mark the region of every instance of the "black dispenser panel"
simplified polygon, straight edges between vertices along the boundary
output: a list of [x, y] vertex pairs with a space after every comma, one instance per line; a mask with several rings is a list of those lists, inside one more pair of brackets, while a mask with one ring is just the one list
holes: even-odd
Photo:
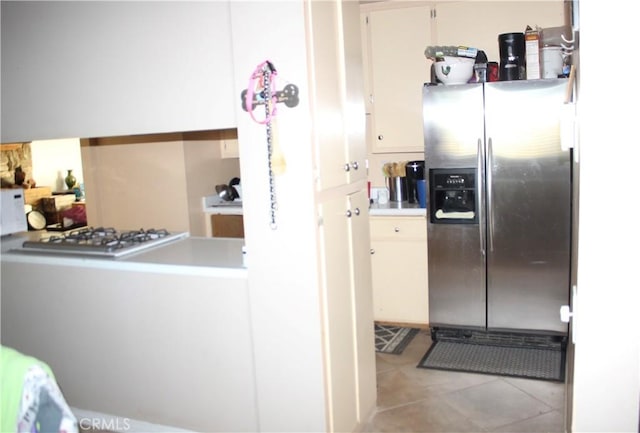
[[436, 224], [478, 224], [476, 168], [459, 168], [457, 169], [429, 169], [430, 191], [430, 222]]

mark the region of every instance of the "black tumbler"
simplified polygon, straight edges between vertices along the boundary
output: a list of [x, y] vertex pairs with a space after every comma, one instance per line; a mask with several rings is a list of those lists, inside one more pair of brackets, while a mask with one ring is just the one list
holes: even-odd
[[526, 67], [525, 38], [524, 33], [506, 33], [499, 35], [498, 39], [499, 43], [500, 63], [499, 77], [501, 81], [522, 80], [526, 79]]

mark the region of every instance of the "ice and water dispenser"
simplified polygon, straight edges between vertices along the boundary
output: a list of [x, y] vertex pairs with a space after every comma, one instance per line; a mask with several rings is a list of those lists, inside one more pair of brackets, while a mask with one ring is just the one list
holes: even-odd
[[457, 169], [429, 169], [430, 199], [429, 210], [431, 223], [442, 224], [478, 224], [477, 195], [476, 168], [459, 168]]

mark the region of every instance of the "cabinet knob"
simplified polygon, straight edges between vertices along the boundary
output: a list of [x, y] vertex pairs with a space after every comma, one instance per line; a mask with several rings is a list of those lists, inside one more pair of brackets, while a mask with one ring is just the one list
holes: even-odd
[[384, 138], [382, 134], [381, 134], [377, 136], [378, 140], [383, 140], [383, 138]]
[[395, 227], [394, 230], [396, 233], [400, 232], [400, 228], [399, 227]]
[[344, 170], [345, 172], [349, 172], [350, 171], [350, 167], [349, 163], [346, 163], [344, 166]]
[[358, 162], [357, 161], [353, 161], [355, 162], [352, 162], [352, 167], [354, 170], [358, 170], [359, 166]]
[[355, 215], [358, 216], [360, 215], [360, 209], [358, 208], [357, 207], [354, 211]]
[[372, 247], [370, 250], [370, 254], [372, 255], [375, 254], [375, 251]]
[[351, 210], [347, 210], [346, 213], [346, 217], [350, 218], [352, 215], [352, 214]]

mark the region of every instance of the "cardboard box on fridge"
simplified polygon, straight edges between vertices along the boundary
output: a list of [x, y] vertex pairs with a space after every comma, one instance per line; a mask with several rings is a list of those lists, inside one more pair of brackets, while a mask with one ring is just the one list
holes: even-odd
[[526, 64], [526, 79], [537, 79], [541, 78], [540, 49], [540, 30], [537, 26], [534, 30], [528, 25], [525, 34], [525, 42]]

